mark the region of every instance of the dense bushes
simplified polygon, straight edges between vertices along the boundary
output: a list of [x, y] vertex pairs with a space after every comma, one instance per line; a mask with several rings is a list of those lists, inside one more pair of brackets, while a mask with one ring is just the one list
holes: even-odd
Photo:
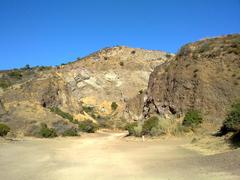
[[77, 129], [73, 128], [69, 129], [63, 132], [63, 136], [78, 136], [78, 132]]
[[137, 127], [138, 123], [137, 125], [137, 122], [132, 122], [134, 123], [128, 123], [125, 128], [128, 132], [130, 136], [131, 135], [135, 135], [135, 132], [134, 127]]
[[151, 136], [170, 135], [181, 135], [189, 131], [189, 128], [184, 126], [179, 122], [173, 119], [162, 118], [156, 117], [158, 116], [153, 116], [143, 122], [134, 122], [127, 125], [125, 129], [128, 130], [129, 135], [135, 136], [138, 137], [144, 135]]
[[240, 102], [236, 102], [238, 103], [233, 104], [231, 109], [229, 113], [228, 113], [226, 118], [221, 129], [221, 130], [223, 133], [232, 132], [236, 132], [240, 131]]
[[158, 127], [159, 121], [158, 117], [154, 116], [152, 117], [151, 117], [145, 121], [144, 122], [142, 130], [142, 134], [144, 135], [148, 135], [150, 134], [151, 136], [151, 132], [153, 128], [157, 129]]
[[8, 73], [8, 76], [12, 78], [14, 78], [18, 80], [20, 80], [22, 77], [22, 72], [21, 74], [20, 70], [15, 70], [17, 71], [12, 71]]
[[79, 130], [83, 132], [92, 133], [94, 133], [99, 128], [97, 124], [89, 120], [85, 120], [87, 121], [82, 121], [78, 123], [79, 127]]
[[194, 128], [195, 127], [202, 123], [202, 117], [199, 111], [195, 110], [189, 110], [186, 114], [183, 121], [183, 126], [190, 127]]
[[240, 102], [236, 102], [238, 103], [233, 104], [231, 109], [227, 115], [220, 130], [216, 135], [219, 136], [225, 135], [231, 132], [233, 133], [231, 137], [229, 138], [229, 142], [235, 147], [240, 147]]
[[48, 138], [52, 138], [57, 137], [57, 133], [56, 133], [55, 129], [51, 128], [48, 128], [47, 124], [43, 123], [42, 122], [41, 127], [39, 134], [41, 137]]
[[7, 125], [3, 124], [0, 123], [0, 136], [4, 136], [7, 135], [8, 132], [10, 132], [10, 129]]
[[[78, 121], [74, 119], [72, 115], [68, 113], [63, 111], [57, 107], [53, 107], [52, 109], [51, 107], [51, 112], [53, 112], [57, 114], [63, 118], [67, 119], [71, 122], [78, 125], [79, 127], [79, 131], [91, 133], [93, 133], [99, 128], [97, 124], [92, 122], [91, 120], [82, 121]], [[62, 134], [64, 135], [62, 136], [73, 136], [77, 135], [77, 130], [75, 129], [70, 129], [72, 130], [68, 130]], [[83, 106], [84, 111], [88, 113], [90, 113], [90, 115], [93, 115], [94, 112], [92, 111], [95, 110], [91, 107], [89, 107]]]
[[124, 128], [128, 131], [129, 135], [130, 135], [134, 136], [139, 137], [143, 135], [157, 136], [161, 134], [160, 131], [159, 122], [160, 122], [158, 117], [154, 116], [153, 116], [143, 122], [135, 122], [127, 124], [126, 128]]

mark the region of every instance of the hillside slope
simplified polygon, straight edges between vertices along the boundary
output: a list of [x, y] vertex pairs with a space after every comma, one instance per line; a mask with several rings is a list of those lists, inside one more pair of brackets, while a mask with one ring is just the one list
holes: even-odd
[[143, 109], [143, 113], [145, 117], [154, 113], [161, 114], [172, 114], [180, 116], [190, 109], [196, 109], [200, 111], [208, 122], [221, 123], [225, 116], [227, 111], [232, 103], [236, 102], [240, 97], [240, 34], [234, 34], [210, 39], [206, 39], [193, 43], [188, 44], [182, 47], [176, 57], [176, 59], [163, 65], [156, 67], [150, 77], [147, 93], [145, 100], [142, 105]]
[[[1, 104], [0, 111], [0, 121], [9, 125], [13, 130], [23, 134], [33, 134], [42, 122], [46, 123], [50, 127], [55, 128], [59, 134], [66, 128], [76, 127], [74, 124], [56, 114], [49, 109], [58, 107], [62, 111], [73, 115], [74, 119], [79, 121], [89, 119], [93, 121], [98, 120], [108, 120], [112, 117], [120, 117], [124, 109], [126, 100], [136, 95], [141, 90], [147, 88], [148, 79], [150, 74], [156, 66], [164, 62], [171, 60], [174, 55], [159, 51], [151, 51], [142, 49], [130, 48], [122, 46], [107, 48], [71, 63], [54, 68], [42, 68], [14, 70], [5, 72], [1, 72], [1, 80], [2, 84], [0, 94], [0, 100]], [[112, 108], [112, 102], [117, 103], [116, 110]]]

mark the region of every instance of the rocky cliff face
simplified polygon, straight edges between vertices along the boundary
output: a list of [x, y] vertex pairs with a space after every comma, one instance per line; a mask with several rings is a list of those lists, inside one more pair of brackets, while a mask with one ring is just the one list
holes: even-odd
[[[152, 51], [118, 46], [120, 47], [107, 48], [88, 56], [75, 62], [64, 65], [54, 68], [45, 68], [25, 69], [14, 71], [0, 72], [1, 88], [0, 96], [1, 100], [0, 107], [1, 121], [7, 124], [14, 130], [23, 134], [32, 134], [42, 121], [50, 127], [54, 127], [58, 132], [63, 131], [63, 126], [69, 128], [74, 127], [75, 125], [50, 111], [50, 108], [57, 107], [63, 111], [72, 114], [76, 120], [82, 120], [88, 119], [95, 120], [96, 113], [100, 116], [110, 116], [114, 114], [114, 117], [120, 117], [124, 109], [127, 100], [137, 95], [141, 90], [146, 89], [150, 74], [156, 66], [172, 59], [174, 55], [159, 51]], [[114, 101], [118, 106], [115, 113], [111, 106]], [[89, 108], [95, 112], [86, 112]]]
[[183, 114], [190, 109], [195, 109], [200, 110], [207, 121], [212, 122], [221, 122], [223, 119], [230, 105], [240, 98], [240, 35], [230, 35], [209, 39], [205, 39], [197, 42], [188, 44], [182, 47], [174, 60], [159, 66], [151, 73], [147, 93], [147, 97], [143, 104], [143, 115], [148, 116], [153, 113], [164, 114], [172, 114], [179, 115]]
[[146, 89], [150, 73], [151, 73], [156, 66], [171, 59], [173, 55], [158, 51], [152, 51], [140, 49], [137, 49], [120, 46], [121, 47], [106, 48], [83, 59], [62, 67], [58, 72], [63, 79], [70, 85], [77, 100], [82, 102], [86, 105], [94, 106], [101, 112], [107, 114], [111, 113], [111, 103], [115, 102], [119, 105], [119, 109], [124, 108], [125, 101], [137, 95], [141, 90]]

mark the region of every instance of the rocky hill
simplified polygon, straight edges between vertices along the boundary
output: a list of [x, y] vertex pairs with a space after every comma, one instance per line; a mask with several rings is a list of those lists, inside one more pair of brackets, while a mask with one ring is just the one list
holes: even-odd
[[[182, 47], [176, 56], [175, 60], [163, 64], [156, 67], [150, 76], [147, 92], [140, 96], [134, 98], [129, 102], [127, 112], [133, 115], [147, 117], [153, 114], [158, 114], [167, 116], [172, 115], [179, 117], [185, 114], [188, 110], [193, 109], [199, 110], [204, 117], [204, 122], [213, 122], [220, 125], [230, 107], [230, 106], [240, 98], [240, 37], [239, 33], [234, 35], [230, 35], [202, 40], [194, 43], [190, 43]], [[139, 102], [137, 106], [135, 102]]]
[[53, 68], [49, 67], [47, 68], [43, 67], [31, 68], [27, 67], [22, 69], [0, 72], [0, 121], [5, 123], [19, 134], [31, 135], [38, 131], [39, 126], [42, 122], [46, 123], [49, 127], [54, 127], [59, 134], [67, 128], [75, 127], [76, 125], [70, 122], [57, 114], [51, 109], [56, 108], [63, 113], [67, 113], [72, 115], [73, 119], [81, 121], [88, 119], [96, 122], [100, 120], [105, 121], [113, 118], [110, 117], [120, 117], [125, 107], [125, 102], [147, 88], [149, 75], [157, 65], [172, 60], [175, 55], [159, 51], [155, 51], [117, 46], [119, 47], [107, 48], [71, 63]]
[[162, 116], [180, 118], [184, 116], [186, 112], [192, 109], [200, 111], [204, 118], [204, 122], [213, 123], [215, 128], [219, 128], [230, 106], [240, 98], [240, 34], [205, 39], [185, 45], [179, 51], [176, 56], [165, 52], [140, 49], [121, 46], [106, 48], [70, 63], [55, 67], [39, 67], [31, 68], [27, 66], [23, 68], [0, 72], [0, 121], [9, 126], [15, 133], [23, 135], [34, 135], [39, 129], [41, 123], [46, 123], [49, 127], [53, 127], [60, 134], [71, 128], [77, 128], [78, 122], [89, 120], [104, 127], [118, 127], [126, 121], [141, 120], [156, 114]]

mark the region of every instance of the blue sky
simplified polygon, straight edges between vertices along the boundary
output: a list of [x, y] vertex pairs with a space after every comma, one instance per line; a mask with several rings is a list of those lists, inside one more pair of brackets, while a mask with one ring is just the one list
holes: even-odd
[[117, 45], [125, 45], [133, 47], [137, 47], [175, 52], [186, 43], [198, 40], [202, 38], [240, 32], [240, 0], [153, 0], [0, 0], [0, 69], [5, 69], [23, 67], [26, 63], [32, 66], [41, 65], [56, 65], [74, 60], [78, 57], [82, 57], [102, 48]]

